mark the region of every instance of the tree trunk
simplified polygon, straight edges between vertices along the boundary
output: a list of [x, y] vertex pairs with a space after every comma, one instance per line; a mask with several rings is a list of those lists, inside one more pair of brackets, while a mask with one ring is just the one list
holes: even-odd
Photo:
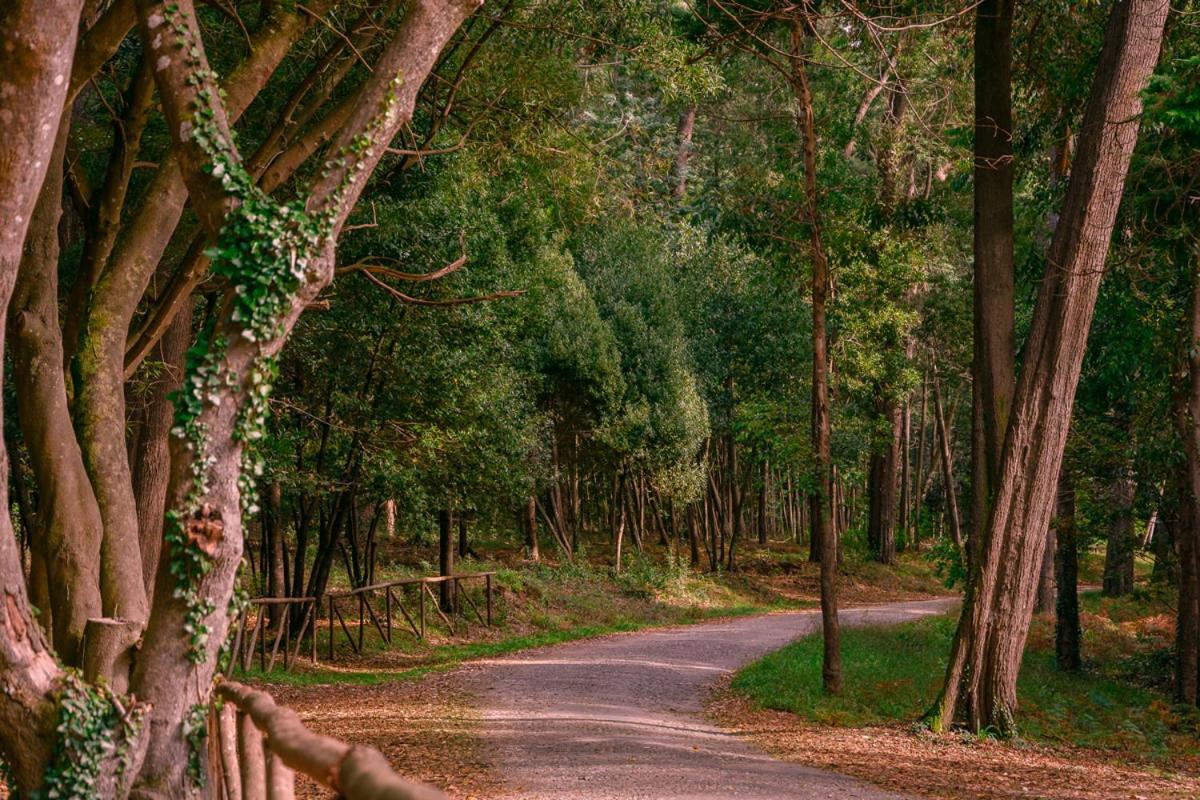
[[1043, 557], [1038, 583], [1035, 611], [1039, 614], [1048, 614], [1054, 611], [1056, 607], [1056, 569], [1055, 562], [1057, 547], [1057, 541], [1056, 529], [1052, 526], [1049, 531]]
[[48, 585], [56, 588], [44, 600], [55, 652], [66, 666], [79, 666], [82, 655], [79, 649], [87, 620], [103, 613], [96, 566], [100, 559], [102, 523], [71, 421], [62, 364], [62, 348], [58, 312], [59, 217], [61, 212], [63, 161], [69, 124], [64, 120], [55, 142], [51, 166], [39, 195], [12, 296], [7, 325], [20, 426], [38, 490], [36, 548]]
[[526, 546], [529, 559], [534, 562], [540, 561], [540, 556], [538, 544], [537, 531], [536, 498], [532, 493], [526, 501], [524, 517], [526, 540]]
[[889, 433], [882, 452], [872, 452], [869, 491], [868, 541], [872, 544], [872, 556], [881, 563], [893, 564], [896, 557], [896, 529], [900, 451], [903, 419], [900, 405], [891, 400], [881, 401], [880, 408], [889, 428]]
[[1133, 505], [1136, 485], [1130, 467], [1124, 466], [1109, 488], [1112, 502], [1112, 514], [1109, 524], [1103, 580], [1103, 595], [1113, 597], [1123, 596], [1133, 591], [1135, 541], [1133, 513]]
[[813, 540], [820, 539], [820, 579], [823, 634], [823, 657], [822, 678], [824, 691], [831, 694], [840, 694], [842, 683], [837, 590], [838, 545], [833, 524], [831, 502], [833, 498], [826, 317], [826, 305], [829, 289], [828, 263], [822, 238], [816, 179], [816, 135], [813, 102], [807, 74], [806, 41], [811, 31], [810, 7], [805, 3], [802, 11], [792, 18], [790, 49], [793, 90], [798, 102], [803, 144], [803, 159], [805, 184], [803, 217], [808, 226], [812, 272], [812, 387], [811, 436], [817, 487], [810, 496]]
[[681, 114], [677, 126], [677, 146], [671, 182], [672, 186], [672, 195], [676, 200], [681, 199], [685, 196], [688, 177], [693, 135], [697, 109], [695, 104], [689, 104]]
[[158, 346], [158, 359], [162, 362], [163, 373], [158, 376], [148, 397], [143, 427], [133, 465], [133, 487], [136, 500], [143, 575], [147, 596], [153, 596], [153, 588], [161, 547], [164, 514], [170, 471], [169, 433], [174, 421], [175, 408], [171, 397], [181, 388], [185, 362], [185, 355], [191, 340], [192, 313], [181, 312], [173, 321]]
[[974, 228], [974, 343], [972, 375], [971, 546], [967, 561], [974, 561], [979, 551], [979, 533], [985, 529], [1001, 463], [1001, 453], [1015, 383], [1013, 219], [1013, 130], [1011, 98], [1012, 28], [1015, 0], [984, 0], [976, 9], [975, 45]]
[[937, 429], [936, 438], [939, 443], [943, 482], [951, 536], [960, 553], [964, 551], [957, 497], [957, 487], [953, 472], [953, 460], [950, 448], [950, 441], [948, 427], [943, 408], [939, 382], [936, 373], [932, 379], [932, 388]]
[[[5, 144], [0, 163], [0, 266], [0, 319], [6, 314], [21, 260], [26, 236], [52, 157], [54, 137], [47, 132], [58, 131], [67, 89], [63, 76], [70, 74], [82, 0], [13, 0], [0, 7], [0, 30], [9, 34], [0, 50], [0, 75], [4, 75], [5, 91], [0, 93], [0, 118], [4, 119]], [[63, 674], [45, 640], [29, 604], [19, 549], [10, 518], [8, 454], [0, 449], [0, 645], [0, 675], [6, 689], [0, 693], [0, 756], [8, 765], [17, 791], [28, 796], [41, 786], [52, 752], [58, 715], [55, 694]]]
[[[912, 546], [910, 509], [911, 503], [911, 408], [907, 399], [902, 408], [900, 447], [900, 468], [897, 528], [903, 536], [903, 547]], [[911, 361], [912, 355], [910, 346], [909, 360]]]
[[1092, 91], [1084, 116], [1077, 159], [1061, 217], [1048, 254], [1048, 269], [1040, 286], [1017, 385], [987, 528], [978, 532], [980, 557], [972, 561], [967, 593], [947, 672], [945, 690], [931, 716], [935, 728], [963, 725], [977, 731], [988, 727], [1004, 735], [1013, 733], [1017, 705], [1016, 681], [1026, 640], [1049, 521], [1053, 514], [1058, 476], [1091, 319], [1132, 152], [1136, 144], [1142, 107], [1141, 95], [1157, 61], [1169, 6], [1162, 0], [1119, 0], [1113, 7]]
[[1176, 697], [1180, 702], [1195, 705], [1200, 699], [1198, 685], [1200, 669], [1200, 348], [1200, 276], [1196, 271], [1200, 266], [1200, 252], [1193, 248], [1193, 280], [1190, 313], [1190, 330], [1185, 350], [1188, 368], [1187, 384], [1185, 413], [1180, 414], [1186, 461], [1186, 478], [1178, 515], [1179, 523], [1175, 533], [1179, 559], [1179, 580], [1176, 640]]
[[1081, 667], [1081, 633], [1078, 596], [1078, 549], [1075, 519], [1075, 492], [1073, 478], [1069, 467], [1064, 467], [1059, 476], [1055, 528], [1056, 556], [1055, 560], [1057, 592], [1056, 610], [1056, 661], [1060, 669], [1067, 671], [1078, 671]]

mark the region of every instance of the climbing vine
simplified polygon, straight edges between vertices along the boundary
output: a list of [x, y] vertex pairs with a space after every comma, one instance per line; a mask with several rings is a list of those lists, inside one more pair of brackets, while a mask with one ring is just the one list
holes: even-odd
[[208, 705], [204, 703], [199, 703], [191, 706], [183, 722], [183, 734], [188, 746], [188, 753], [187, 774], [194, 787], [203, 789], [206, 779], [203, 762], [201, 756], [207, 743], [208, 731]]
[[132, 756], [130, 745], [138, 736], [143, 723], [144, 709], [136, 706], [126, 709], [114, 694], [105, 688], [88, 684], [75, 671], [67, 670], [59, 694], [58, 736], [51, 762], [44, 776], [44, 786], [34, 797], [52, 800], [75, 798], [82, 800], [99, 796], [101, 789], [98, 784], [104, 765], [115, 759], [116, 765], [115, 775], [119, 778], [129, 770]]

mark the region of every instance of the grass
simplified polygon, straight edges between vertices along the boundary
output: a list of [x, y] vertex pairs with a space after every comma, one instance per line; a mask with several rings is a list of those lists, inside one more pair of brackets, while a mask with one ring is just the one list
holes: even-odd
[[[818, 724], [848, 727], [910, 723], [919, 720], [935, 701], [941, 685], [957, 619], [939, 616], [891, 627], [843, 630], [842, 650], [845, 690], [841, 696], [828, 696], [820, 689], [822, 644], [819, 635], [805, 638], [746, 667], [734, 677], [733, 688], [764, 708], [789, 711]], [[1128, 660], [1125, 651], [1098, 650], [1112, 639], [1093, 636], [1092, 625], [1085, 629], [1084, 647], [1090, 658], [1088, 668], [1078, 675], [1057, 670], [1052, 649], [1052, 636], [1046, 637], [1047, 620], [1038, 620], [1024, 659], [1018, 687], [1020, 737], [1029, 741], [1125, 751], [1158, 761], [1197, 756], [1196, 715], [1171, 706], [1167, 694], [1129, 680], [1118, 665]], [[1099, 608], [1105, 603], [1088, 594], [1084, 605]], [[1126, 613], [1132, 613], [1129, 600], [1120, 604]]]

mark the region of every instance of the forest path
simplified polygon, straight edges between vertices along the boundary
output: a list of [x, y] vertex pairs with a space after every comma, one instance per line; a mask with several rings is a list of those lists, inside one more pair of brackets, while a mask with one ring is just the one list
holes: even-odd
[[[838, 798], [842, 800], [897, 800], [901, 797], [842, 775], [774, 759], [743, 740], [708, 723], [701, 715], [705, 689], [734, 669], [797, 638], [820, 630], [819, 611], [778, 613], [668, 629], [620, 635], [533, 650], [510, 657], [474, 662], [463, 674], [480, 704], [482, 745], [506, 786], [505, 797], [545, 800], [629, 800], [645, 798], [691, 800], [779, 800], [783, 798]], [[845, 609], [839, 614], [843, 626], [892, 624], [949, 611], [960, 602], [956, 597]]]

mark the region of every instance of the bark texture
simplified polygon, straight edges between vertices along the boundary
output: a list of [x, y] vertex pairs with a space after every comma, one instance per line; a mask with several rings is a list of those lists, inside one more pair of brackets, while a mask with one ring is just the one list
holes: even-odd
[[[5, 144], [0, 150], [0, 243], [0, 320], [6, 313], [17, 276], [28, 228], [50, 163], [66, 96], [82, 0], [11, 0], [0, 6], [0, 121], [5, 133]], [[9, 467], [7, 453], [0, 449], [0, 670], [5, 688], [0, 694], [0, 755], [11, 767], [15, 783], [24, 794], [39, 786], [50, 755], [57, 713], [52, 694], [62, 673], [45, 642], [25, 592], [21, 560], [9, 513]], [[0, 365], [4, 346], [0, 341]]]
[[[985, 0], [976, 9], [975, 47], [974, 234], [974, 319], [972, 409], [972, 476], [971, 533], [978, 533], [986, 527], [990, 503], [1000, 471], [1002, 446], [1015, 383], [1013, 213], [1013, 125], [1011, 103], [1012, 29], [1015, 0]], [[972, 554], [978, 554], [979, 536], [972, 536]]]

